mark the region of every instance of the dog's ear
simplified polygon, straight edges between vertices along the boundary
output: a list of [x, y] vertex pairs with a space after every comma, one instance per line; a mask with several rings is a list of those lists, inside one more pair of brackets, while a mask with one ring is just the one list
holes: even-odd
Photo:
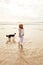
[[16, 34], [15, 32], [14, 34]]

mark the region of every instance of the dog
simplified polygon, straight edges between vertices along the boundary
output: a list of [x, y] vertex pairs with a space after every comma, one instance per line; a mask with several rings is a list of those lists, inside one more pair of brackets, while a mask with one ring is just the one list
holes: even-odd
[[13, 37], [13, 40], [14, 42], [14, 38], [16, 34], [15, 32], [14, 34], [10, 34], [5, 36], [9, 38], [8, 39], [7, 43], [11, 41], [11, 37]]
[[16, 33], [12, 34], [6, 35], [6, 37], [10, 38], [15, 36]]

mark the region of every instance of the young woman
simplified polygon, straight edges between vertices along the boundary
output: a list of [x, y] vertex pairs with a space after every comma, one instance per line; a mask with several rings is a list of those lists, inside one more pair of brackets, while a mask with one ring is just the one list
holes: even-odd
[[23, 50], [23, 45], [24, 35], [24, 31], [23, 24], [19, 24], [19, 43], [18, 44], [19, 48], [22, 48]]

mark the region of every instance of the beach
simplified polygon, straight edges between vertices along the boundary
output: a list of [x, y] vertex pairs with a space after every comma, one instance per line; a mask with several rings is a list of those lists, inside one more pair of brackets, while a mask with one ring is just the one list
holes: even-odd
[[[25, 33], [24, 39], [23, 50], [19, 49], [18, 46], [18, 25], [0, 25], [0, 65], [43, 65], [43, 25], [24, 25], [24, 35]], [[7, 34], [11, 34], [15, 33], [16, 31], [16, 35], [15, 38], [16, 42], [15, 43], [13, 42], [12, 41], [11, 39], [11, 44], [10, 41], [7, 45], [6, 43], [8, 39], [6, 36]]]

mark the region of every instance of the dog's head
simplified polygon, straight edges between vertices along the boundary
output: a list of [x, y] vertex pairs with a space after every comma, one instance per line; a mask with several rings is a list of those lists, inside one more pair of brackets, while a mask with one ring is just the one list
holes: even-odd
[[13, 34], [16, 35], [16, 33]]

